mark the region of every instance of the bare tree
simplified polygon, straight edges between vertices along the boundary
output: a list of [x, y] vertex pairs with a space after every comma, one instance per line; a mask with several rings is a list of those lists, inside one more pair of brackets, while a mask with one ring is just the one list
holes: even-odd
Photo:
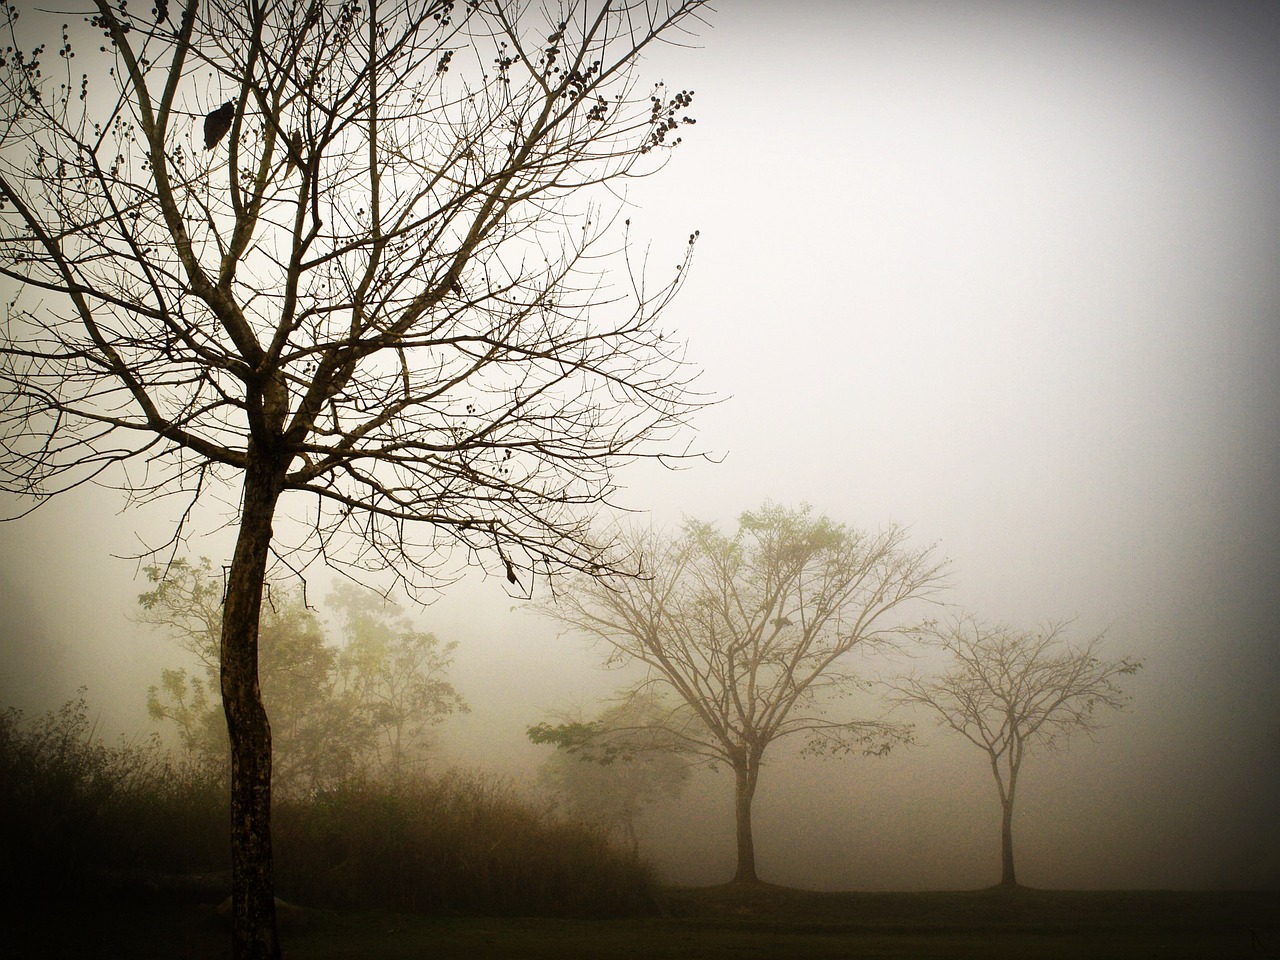
[[[197, 504], [227, 485], [240, 489], [221, 631], [221, 691], [232, 750], [234, 956], [276, 956], [270, 825], [271, 734], [257, 684], [257, 626], [268, 563], [303, 567], [317, 558], [362, 572], [390, 570], [411, 590], [438, 586], [449, 555], [492, 564], [524, 592], [537, 573], [602, 567], [604, 546], [591, 538], [593, 508], [608, 502], [617, 466], [636, 456], [688, 456], [679, 434], [700, 400], [680, 349], [658, 323], [680, 286], [687, 261], [655, 282], [626, 254], [628, 229], [615, 203], [622, 181], [653, 170], [683, 123], [692, 93], [640, 85], [635, 64], [653, 45], [683, 41], [702, 18], [706, 0], [569, 0], [529, 6], [510, 0], [290, 0], [161, 0], [138, 10], [97, 0], [87, 29], [101, 38], [86, 49], [50, 16], [4, 4], [0, 26], [9, 35], [0, 68], [0, 273], [21, 285], [0, 332], [0, 488], [28, 498], [28, 506], [92, 479], [123, 487], [134, 500], [174, 497], [183, 513], [173, 538], [180, 541]], [[620, 263], [622, 283], [609, 282], [608, 263]]]
[[[726, 763], [734, 774], [738, 882], [757, 882], [751, 810], [765, 751], [776, 740], [799, 735], [811, 754], [882, 753], [909, 734], [906, 727], [881, 720], [831, 718], [826, 714], [836, 700], [868, 686], [868, 678], [850, 670], [849, 655], [883, 650], [903, 636], [899, 615], [904, 604], [930, 595], [943, 584], [943, 565], [927, 550], [908, 549], [904, 530], [894, 526], [878, 533], [861, 532], [822, 518], [770, 504], [741, 516], [737, 533], [728, 537], [705, 523], [689, 522], [680, 538], [638, 533], [627, 544], [641, 562], [642, 578], [576, 578], [555, 602], [541, 607], [548, 615], [612, 646], [611, 664], [640, 663], [648, 672], [635, 688], [636, 696], [655, 685], [673, 691], [680, 705], [662, 720], [662, 730], [710, 763]], [[591, 741], [596, 731], [566, 727], [556, 742]]]
[[1080, 646], [1069, 646], [1064, 635], [1066, 623], [1050, 623], [1039, 632], [983, 623], [968, 615], [943, 625], [934, 624], [924, 636], [952, 656], [953, 666], [938, 679], [907, 678], [896, 685], [898, 702], [920, 704], [937, 714], [939, 722], [964, 736], [987, 754], [1002, 806], [1002, 885], [1017, 886], [1012, 843], [1012, 819], [1020, 771], [1028, 749], [1034, 745], [1050, 747], [1061, 738], [1078, 731], [1093, 736], [1100, 727], [1099, 708], [1120, 709], [1128, 700], [1115, 681], [1140, 669], [1141, 661], [1130, 658], [1103, 660], [1097, 656], [1103, 635], [1096, 636]]

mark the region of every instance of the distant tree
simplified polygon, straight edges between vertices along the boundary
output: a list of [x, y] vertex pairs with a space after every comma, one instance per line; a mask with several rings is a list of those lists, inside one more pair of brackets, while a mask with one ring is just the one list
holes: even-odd
[[152, 565], [143, 571], [154, 588], [138, 597], [137, 621], [158, 627], [202, 664], [195, 674], [184, 667], [162, 669], [160, 683], [149, 688], [147, 706], [153, 720], [174, 722], [187, 757], [207, 774], [224, 777], [229, 769], [229, 745], [220, 706], [218, 653], [221, 633], [221, 582], [207, 557], [196, 564], [179, 558], [164, 568]]
[[350, 583], [341, 585], [328, 597], [327, 604], [338, 611], [345, 642], [336, 660], [343, 690], [353, 698], [354, 706], [377, 735], [374, 748], [381, 771], [395, 779], [416, 759], [420, 759], [428, 730], [456, 712], [467, 712], [469, 707], [446, 678], [457, 642], [441, 643], [434, 634], [418, 631], [396, 605], [369, 590]]
[[171, 722], [177, 727], [179, 739], [187, 760], [204, 775], [219, 782], [224, 782], [229, 773], [230, 750], [223, 719], [216, 700], [216, 686], [197, 673], [189, 673], [186, 668], [162, 668], [160, 684], [149, 686], [147, 700], [148, 713], [153, 720]]
[[1128, 701], [1116, 681], [1141, 669], [1142, 661], [1130, 658], [1104, 660], [1097, 656], [1103, 637], [1099, 634], [1080, 646], [1070, 646], [1064, 635], [1067, 624], [1053, 621], [1037, 632], [984, 623], [965, 615], [949, 623], [932, 625], [922, 636], [952, 656], [952, 668], [936, 679], [908, 677], [895, 684], [899, 703], [922, 705], [936, 714], [939, 722], [960, 734], [987, 754], [1002, 806], [1001, 847], [1002, 885], [1017, 885], [1012, 840], [1012, 820], [1020, 772], [1028, 750], [1034, 746], [1049, 747], [1076, 731], [1095, 736], [1103, 709], [1121, 709]]
[[[736, 882], [757, 882], [751, 808], [765, 752], [773, 742], [792, 736], [803, 738], [812, 754], [859, 752], [879, 755], [909, 734], [903, 726], [882, 720], [833, 718], [827, 715], [839, 698], [867, 686], [867, 678], [852, 671], [850, 656], [883, 649], [903, 637], [903, 606], [931, 594], [943, 584], [943, 566], [930, 551], [906, 548], [906, 533], [896, 526], [872, 535], [827, 520], [767, 503], [759, 510], [742, 514], [736, 535], [726, 536], [708, 524], [689, 521], [681, 537], [636, 533], [626, 543], [642, 570], [641, 577], [578, 578], [540, 609], [562, 622], [612, 646], [610, 664], [639, 663], [648, 671], [635, 690], [654, 688], [675, 694], [681, 706], [654, 724], [705, 761], [727, 764], [734, 773], [737, 850]], [[575, 734], [585, 748], [598, 734], [588, 727]], [[575, 730], [564, 730], [561, 742], [573, 743]]]
[[[591, 538], [592, 514], [615, 492], [614, 469], [636, 456], [688, 456], [676, 439], [700, 402], [680, 346], [658, 323], [688, 272], [677, 267], [657, 280], [624, 255], [629, 229], [611, 205], [627, 178], [656, 170], [687, 116], [691, 93], [640, 84], [636, 65], [651, 46], [684, 39], [705, 13], [706, 0], [515, 2], [511, 0], [216, 0], [127, 5], [94, 0], [88, 23], [100, 40], [78, 49], [62, 13], [30, 4], [0, 4], [0, 273], [21, 285], [0, 329], [0, 489], [22, 495], [21, 512], [67, 489], [99, 478], [138, 501], [187, 500], [173, 543], [197, 504], [234, 490], [236, 541], [224, 595], [219, 686], [234, 759], [231, 782], [233, 956], [277, 957], [270, 819], [272, 737], [258, 677], [259, 612], [273, 555], [389, 571], [421, 590], [437, 587], [448, 551], [490, 565], [527, 592], [533, 574], [597, 568], [604, 545]], [[623, 267], [621, 284], [606, 281], [607, 262]]]
[[[260, 676], [264, 697], [273, 707], [274, 777], [277, 791], [298, 796], [340, 781], [364, 766], [371, 757], [376, 730], [371, 718], [361, 711], [358, 700], [340, 688], [337, 667], [338, 651], [330, 645], [316, 612], [306, 606], [297, 590], [275, 582], [267, 592], [259, 633]], [[229, 770], [230, 746], [216, 693], [220, 676], [221, 578], [206, 557], [195, 563], [180, 558], [163, 567], [150, 565], [145, 571], [155, 588], [139, 596], [138, 620], [161, 628], [199, 661], [203, 670], [191, 674], [184, 668], [162, 670], [160, 685], [150, 687], [147, 706], [153, 719], [174, 721], [187, 754], [203, 768], [223, 774]]]
[[666, 724], [674, 708], [648, 692], [626, 697], [591, 721], [575, 720], [539, 724], [529, 728], [528, 735], [533, 742], [556, 745], [556, 752], [545, 761], [539, 771], [539, 782], [561, 800], [570, 815], [623, 837], [634, 851], [640, 846], [635, 821], [645, 807], [659, 800], [679, 796], [688, 780], [691, 766], [688, 745], [667, 732]]
[[[260, 629], [260, 656], [263, 696], [273, 706], [276, 756], [275, 779], [278, 791], [300, 796], [333, 785], [359, 771], [398, 775], [407, 758], [420, 754], [426, 730], [467, 707], [446, 676], [456, 644], [441, 645], [434, 635], [417, 631], [398, 609], [373, 592], [348, 583], [336, 591], [328, 602], [339, 611], [343, 642], [331, 641], [316, 611], [306, 606], [299, 592], [276, 582], [268, 591]], [[229, 746], [219, 707], [212, 696], [219, 674], [220, 578], [206, 557], [197, 564], [181, 559], [145, 570], [156, 588], [140, 596], [138, 619], [164, 629], [203, 664], [203, 676], [183, 668], [162, 670], [161, 683], [150, 688], [147, 705], [153, 718], [175, 722], [187, 754], [204, 768], [225, 773], [229, 764]]]

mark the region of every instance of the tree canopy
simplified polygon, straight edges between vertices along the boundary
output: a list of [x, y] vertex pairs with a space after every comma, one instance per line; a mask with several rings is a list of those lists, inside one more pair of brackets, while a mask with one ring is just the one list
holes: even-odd
[[[679, 344], [658, 322], [681, 284], [693, 244], [655, 279], [627, 251], [631, 223], [606, 205], [618, 183], [656, 170], [687, 116], [692, 93], [639, 83], [637, 57], [659, 37], [678, 40], [699, 20], [702, 3], [568, 2], [547, 7], [547, 24], [533, 9], [512, 3], [427, 0], [286, 3], [235, 0], [161, 5], [158, 20], [101, 1], [90, 20], [103, 49], [75, 48], [68, 27], [56, 55], [36, 38], [55, 23], [8, 6], [2, 20], [17, 45], [0, 62], [5, 119], [0, 142], [0, 273], [19, 283], [0, 342], [4, 489], [36, 502], [92, 477], [124, 486], [138, 499], [164, 495], [196, 502], [262, 464], [297, 518], [287, 548], [361, 571], [388, 566], [413, 586], [436, 587], [446, 546], [527, 581], [534, 570], [601, 562], [583, 510], [610, 494], [615, 467], [632, 456], [681, 456], [671, 443], [700, 401]], [[212, 150], [201, 146], [206, 112], [230, 126]]]

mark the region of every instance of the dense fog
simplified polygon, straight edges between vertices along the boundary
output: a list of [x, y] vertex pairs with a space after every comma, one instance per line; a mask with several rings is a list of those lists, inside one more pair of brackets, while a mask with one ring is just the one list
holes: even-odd
[[[1028, 758], [1014, 823], [1022, 882], [1059, 888], [1274, 888], [1280, 884], [1280, 710], [1280, 540], [1277, 479], [1280, 475], [1280, 12], [1266, 2], [753, 2], [724, 2], [693, 49], [666, 49], [643, 69], [695, 94], [693, 126], [662, 172], [629, 188], [632, 234], [675, 263], [690, 231], [701, 231], [690, 281], [666, 318], [720, 402], [698, 415], [693, 443], [712, 457], [676, 472], [642, 462], [620, 474], [617, 501], [643, 522], [674, 529], [686, 515], [732, 529], [736, 516], [770, 498], [870, 530], [896, 521], [950, 560], [953, 584], [944, 599], [985, 618], [1029, 626], [1070, 617], [1078, 640], [1105, 631], [1107, 652], [1144, 658], [1145, 669], [1125, 683], [1134, 700], [1101, 733]], [[903, 711], [923, 743], [880, 758], [807, 760], [783, 742], [767, 757], [754, 808], [761, 879], [804, 888], [900, 890], [982, 887], [999, 879], [999, 805], [984, 755], [922, 714]], [[146, 716], [146, 692], [162, 668], [187, 662], [170, 640], [130, 619], [146, 583], [135, 555], [166, 539], [180, 504], [126, 505], [119, 491], [79, 488], [0, 528], [0, 702], [37, 714], [70, 698], [82, 684], [104, 734], [138, 737], [160, 728]], [[472, 708], [435, 728], [432, 766], [491, 770], [533, 789], [550, 748], [527, 742], [527, 726], [611, 695], [633, 674], [603, 669], [604, 652], [531, 612], [497, 570], [472, 569], [425, 607], [405, 607], [418, 626], [458, 645], [450, 679]], [[650, 808], [640, 822], [641, 850], [670, 881], [722, 883], [734, 872], [733, 777], [724, 769], [698, 772], [683, 796]], [[182, 554], [226, 562], [235, 491], [208, 507]], [[311, 568], [307, 587], [323, 618], [329, 574]]]

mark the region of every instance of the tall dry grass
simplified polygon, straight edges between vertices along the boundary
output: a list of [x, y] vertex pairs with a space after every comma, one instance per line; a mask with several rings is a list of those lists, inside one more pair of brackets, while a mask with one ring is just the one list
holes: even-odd
[[[277, 803], [273, 819], [278, 893], [298, 903], [321, 907], [489, 914], [604, 916], [647, 911], [654, 900], [650, 868], [599, 831], [565, 819], [522, 796], [508, 780], [456, 771], [444, 776], [348, 781], [313, 797]], [[226, 782], [173, 759], [155, 738], [109, 746], [96, 733], [82, 692], [59, 710], [29, 720], [14, 708], [0, 712], [0, 893], [11, 901], [97, 895], [110, 886], [108, 878], [221, 873], [230, 865]]]
[[514, 914], [593, 915], [622, 914], [647, 909], [652, 900], [652, 874], [644, 864], [598, 830], [557, 817], [549, 809], [532, 804], [502, 778], [455, 772], [440, 777], [349, 783], [307, 802], [279, 807], [275, 820], [279, 885], [284, 896], [334, 906], [379, 906], [410, 911]]

